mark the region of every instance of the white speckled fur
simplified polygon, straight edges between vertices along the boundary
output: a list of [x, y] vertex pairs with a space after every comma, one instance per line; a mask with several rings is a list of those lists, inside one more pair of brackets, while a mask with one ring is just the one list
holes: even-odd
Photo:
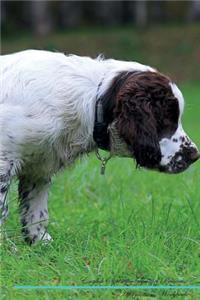
[[165, 166], [168, 165], [173, 158], [176, 153], [179, 152], [184, 143], [183, 144], [182, 138], [183, 138], [189, 143], [191, 147], [197, 148], [197, 147], [186, 134], [182, 127], [181, 120], [184, 108], [184, 99], [182, 93], [174, 83], [170, 83], [171, 88], [176, 99], [178, 99], [179, 107], [180, 115], [179, 113], [179, 118], [178, 127], [175, 133], [169, 138], [164, 138], [159, 142], [162, 155], [162, 159], [160, 163], [161, 166]]

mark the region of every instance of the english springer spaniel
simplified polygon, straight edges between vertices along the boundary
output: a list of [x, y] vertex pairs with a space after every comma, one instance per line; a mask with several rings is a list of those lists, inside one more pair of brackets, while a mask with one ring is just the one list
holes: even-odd
[[[0, 57], [1, 76], [0, 113], [0, 205], [2, 222], [9, 212], [6, 199], [11, 180], [16, 175], [19, 180], [19, 193], [22, 230], [26, 241], [31, 244], [39, 240], [51, 240], [50, 236], [46, 231], [48, 219], [47, 200], [51, 177], [61, 169], [70, 165], [79, 157], [84, 154], [99, 149], [107, 150], [112, 157], [116, 155], [134, 158], [138, 166], [162, 172], [175, 173], [184, 171], [189, 165], [197, 160], [200, 156], [196, 146], [184, 132], [181, 123], [181, 118], [184, 107], [184, 100], [181, 92], [175, 84], [170, 79], [151, 67], [134, 62], [119, 61], [112, 59], [105, 60], [100, 57], [94, 59], [45, 51], [29, 50]], [[102, 170], [107, 160], [98, 155], [102, 162]]]

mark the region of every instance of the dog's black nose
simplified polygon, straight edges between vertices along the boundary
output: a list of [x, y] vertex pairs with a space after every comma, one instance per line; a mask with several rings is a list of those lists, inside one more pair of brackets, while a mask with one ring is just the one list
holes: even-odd
[[191, 152], [190, 157], [191, 163], [193, 163], [199, 159], [200, 157], [200, 151], [199, 153], [196, 149]]

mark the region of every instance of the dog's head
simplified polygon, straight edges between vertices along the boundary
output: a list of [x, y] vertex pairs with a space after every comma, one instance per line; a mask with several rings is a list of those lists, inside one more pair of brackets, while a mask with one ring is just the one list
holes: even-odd
[[[184, 131], [181, 124], [181, 119], [184, 107], [184, 100], [182, 94], [176, 85], [170, 81], [167, 77], [157, 72], [145, 71], [147, 72], [132, 72], [119, 74], [114, 80], [111, 88], [105, 99], [109, 105], [107, 104], [105, 115], [107, 119], [112, 115], [112, 121], [111, 125], [115, 130], [118, 141], [122, 140], [120, 154], [122, 156], [124, 147], [124, 153], [127, 157], [127, 148], [130, 156], [134, 157], [138, 165], [147, 168], [170, 173], [178, 173], [183, 171], [189, 167], [189, 165], [196, 161], [200, 156], [196, 146], [187, 135]], [[115, 140], [112, 145], [115, 146]]]

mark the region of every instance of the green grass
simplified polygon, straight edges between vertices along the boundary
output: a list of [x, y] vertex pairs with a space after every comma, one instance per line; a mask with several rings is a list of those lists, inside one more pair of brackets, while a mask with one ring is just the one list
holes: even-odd
[[[187, 172], [177, 175], [165, 175], [144, 170], [136, 170], [132, 159], [112, 159], [108, 164], [105, 177], [99, 174], [100, 167], [95, 155], [76, 163], [75, 167], [59, 175], [55, 178], [51, 189], [49, 205], [50, 217], [49, 231], [55, 240], [48, 246], [40, 244], [30, 247], [25, 244], [21, 238], [16, 196], [16, 184], [13, 185], [10, 197], [10, 217], [2, 229], [7, 231], [8, 239], [3, 242], [1, 253], [1, 283], [3, 288], [0, 299], [65, 299], [124, 299], [131, 298], [148, 299], [162, 296], [166, 299], [185, 295], [198, 299], [198, 291], [133, 291], [129, 290], [109, 291], [23, 291], [18, 291], [13, 288], [14, 285], [64, 285], [115, 284], [119, 285], [128, 284], [139, 284], [141, 279], [145, 285], [149, 283], [162, 284], [184, 284], [194, 285], [200, 283], [200, 242], [199, 238], [200, 226], [200, 190], [199, 186], [200, 178], [200, 164], [196, 163]], [[184, 126], [196, 142], [200, 146], [199, 125], [200, 105], [199, 101], [200, 87], [189, 82], [182, 87], [187, 103], [184, 118]]]

